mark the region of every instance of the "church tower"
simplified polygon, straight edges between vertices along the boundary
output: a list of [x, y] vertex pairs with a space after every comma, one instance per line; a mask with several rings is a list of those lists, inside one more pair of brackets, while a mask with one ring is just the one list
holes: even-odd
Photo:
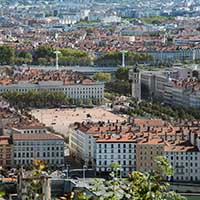
[[136, 68], [135, 68], [129, 71], [129, 80], [131, 83], [131, 93], [132, 97], [133, 97], [139, 101], [141, 100], [141, 84], [140, 71]]

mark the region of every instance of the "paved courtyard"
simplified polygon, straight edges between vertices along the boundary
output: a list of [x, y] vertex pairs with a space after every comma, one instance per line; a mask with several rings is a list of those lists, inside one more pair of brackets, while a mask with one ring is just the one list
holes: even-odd
[[67, 136], [68, 134], [69, 129], [69, 125], [75, 122], [80, 122], [90, 120], [95, 122], [102, 121], [107, 121], [109, 120], [115, 122], [116, 120], [121, 121], [125, 120], [125, 118], [121, 116], [114, 114], [107, 110], [97, 107], [99, 108], [86, 109], [88, 108], [63, 109], [35, 109], [31, 111], [31, 114], [36, 117], [39, 121], [45, 124], [50, 127], [54, 128], [55, 131], [65, 135]]

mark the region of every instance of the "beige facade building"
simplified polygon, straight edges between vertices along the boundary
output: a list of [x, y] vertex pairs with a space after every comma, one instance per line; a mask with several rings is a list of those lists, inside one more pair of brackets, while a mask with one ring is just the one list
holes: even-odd
[[3, 168], [7, 167], [11, 167], [13, 164], [13, 145], [10, 137], [8, 136], [0, 136], [0, 166], [4, 167]]
[[155, 159], [158, 156], [163, 156], [164, 154], [164, 143], [162, 139], [148, 139], [137, 143], [136, 146], [136, 170], [144, 172], [148, 172], [152, 171], [156, 168]]

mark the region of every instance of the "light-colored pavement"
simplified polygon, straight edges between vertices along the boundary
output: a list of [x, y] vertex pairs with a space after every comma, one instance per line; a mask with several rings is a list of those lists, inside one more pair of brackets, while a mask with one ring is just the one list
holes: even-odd
[[[106, 121], [110, 120], [111, 122], [115, 122], [116, 120], [121, 121], [125, 120], [125, 118], [118, 115], [114, 114], [109, 111], [99, 107], [97, 108], [93, 108], [89, 109], [85, 108], [65, 109], [35, 109], [31, 111], [31, 114], [36, 117], [39, 121], [45, 124], [46, 126], [51, 127], [57, 132], [58, 132], [66, 136], [68, 135], [69, 129], [69, 125], [75, 123], [73, 122], [92, 121], [96, 122], [101, 121]], [[90, 116], [92, 117], [87, 117]]]

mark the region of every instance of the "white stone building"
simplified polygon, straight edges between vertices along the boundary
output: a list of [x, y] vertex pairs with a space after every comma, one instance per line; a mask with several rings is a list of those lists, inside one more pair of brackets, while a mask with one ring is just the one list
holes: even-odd
[[[200, 96], [199, 83], [194, 79], [192, 79], [192, 75], [193, 71], [189, 68], [184, 68], [176, 67], [171, 70], [153, 71], [141, 71], [141, 86], [143, 89], [143, 96], [145, 92], [145, 97], [158, 99], [168, 104], [172, 104], [180, 106], [198, 108], [200, 108]], [[134, 86], [133, 89], [135, 88]]]
[[165, 156], [171, 164], [174, 170], [172, 176], [168, 177], [173, 181], [188, 182], [200, 181], [200, 142], [198, 130], [199, 124], [195, 122], [190, 122], [183, 124], [174, 126], [170, 124], [157, 119], [151, 120], [138, 118], [133, 120], [130, 119], [128, 123], [126, 122], [106, 123], [102, 122], [94, 123], [77, 123], [76, 129], [70, 136], [70, 150], [73, 156], [75, 156], [78, 160], [82, 160], [83, 164], [90, 165], [96, 169], [97, 173], [104, 175], [109, 173], [113, 170], [111, 165], [114, 163], [119, 164], [120, 172], [121, 177], [126, 176], [131, 172], [135, 170], [146, 172], [153, 171], [156, 165], [154, 160], [158, 156]]
[[117, 135], [111, 135], [113, 136], [97, 139], [96, 144], [96, 168], [97, 172], [102, 173], [107, 173], [112, 171], [111, 167], [113, 163], [115, 163], [119, 164], [121, 177], [122, 176], [127, 176], [129, 172], [130, 173], [135, 170], [136, 162], [136, 154], [135, 141], [125, 136], [124, 137]]
[[104, 83], [100, 82], [87, 83], [83, 83], [69, 84], [63, 84], [63, 81], [40, 81], [38, 84], [30, 83], [8, 84], [10, 85], [0, 85], [0, 93], [10, 91], [27, 92], [31, 90], [37, 91], [41, 91], [46, 90], [57, 92], [61, 92], [65, 93], [68, 97], [75, 99], [103, 99], [104, 97]]
[[96, 136], [91, 133], [90, 135], [87, 131], [87, 130], [78, 129], [76, 130], [71, 132], [70, 136], [69, 137], [69, 142], [70, 152], [72, 156], [73, 156], [80, 161], [80, 159], [86, 164], [89, 166], [93, 166], [95, 165], [96, 155]]
[[55, 135], [51, 134], [15, 134], [12, 136], [13, 140], [13, 144], [14, 164], [16, 166], [21, 165], [19, 166], [31, 164], [33, 160], [42, 160], [46, 161], [47, 164], [51, 166], [62, 166], [64, 163], [64, 139], [60, 136]]
[[188, 142], [182, 142], [182, 143], [174, 145], [165, 145], [165, 155], [168, 160], [171, 164], [173, 168], [173, 173], [171, 177], [170, 176], [170, 180], [175, 181], [189, 182], [189, 181], [193, 182], [194, 181], [200, 181], [200, 176], [199, 178], [200, 170], [200, 153], [197, 147], [196, 147], [192, 145], [186, 143]]

